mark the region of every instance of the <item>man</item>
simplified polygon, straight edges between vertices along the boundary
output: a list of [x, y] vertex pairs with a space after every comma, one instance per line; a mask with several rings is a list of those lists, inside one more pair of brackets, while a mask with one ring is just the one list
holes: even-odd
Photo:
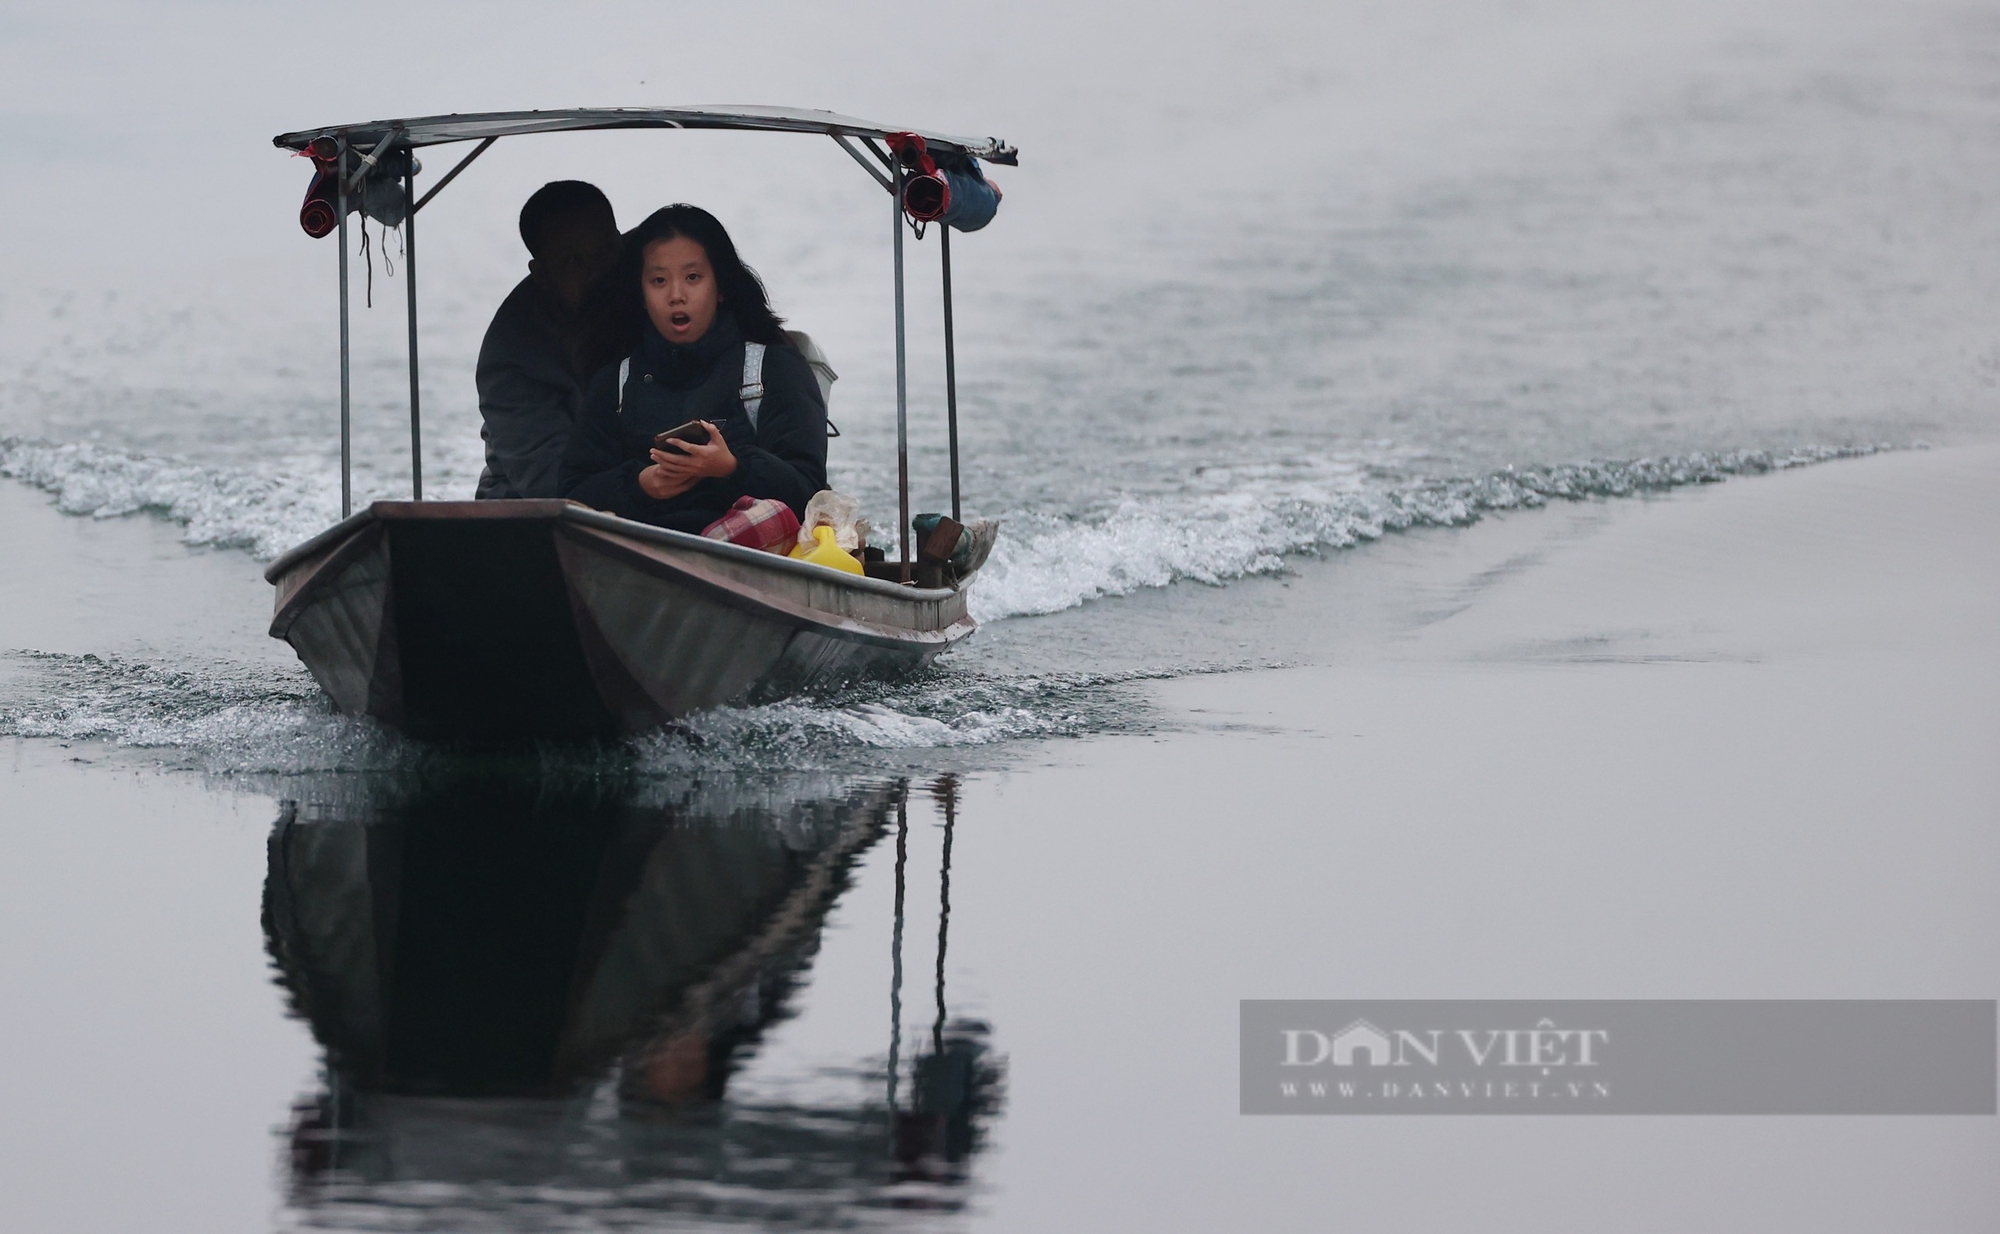
[[580, 308], [586, 288], [614, 262], [620, 239], [612, 207], [600, 189], [582, 181], [557, 181], [542, 186], [522, 206], [519, 231], [530, 253], [529, 272], [501, 304], [484, 337], [475, 370], [487, 464], [475, 492], [480, 499], [555, 498], [561, 461], [589, 374], [579, 369], [582, 325]]

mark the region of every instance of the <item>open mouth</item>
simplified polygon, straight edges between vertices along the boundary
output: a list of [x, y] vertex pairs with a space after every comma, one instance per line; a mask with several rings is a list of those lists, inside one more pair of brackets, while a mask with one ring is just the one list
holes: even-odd
[[671, 324], [677, 329], [685, 329], [691, 322], [691, 316], [686, 313], [683, 312], [671, 314], [670, 319]]

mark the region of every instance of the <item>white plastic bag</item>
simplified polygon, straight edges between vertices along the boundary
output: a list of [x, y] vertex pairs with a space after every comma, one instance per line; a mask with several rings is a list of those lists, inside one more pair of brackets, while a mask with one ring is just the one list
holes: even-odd
[[800, 527], [799, 544], [811, 547], [815, 542], [812, 532], [816, 526], [825, 525], [833, 528], [835, 544], [858, 557], [866, 543], [870, 528], [868, 522], [859, 516], [858, 502], [853, 498], [833, 490], [822, 490], [809, 500]]

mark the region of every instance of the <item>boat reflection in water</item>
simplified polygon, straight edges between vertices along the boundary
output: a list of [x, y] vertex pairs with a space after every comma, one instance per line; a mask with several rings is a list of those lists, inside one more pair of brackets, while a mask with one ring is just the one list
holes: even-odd
[[[767, 781], [696, 789], [664, 802], [638, 788], [554, 787], [544, 778], [469, 770], [347, 806], [286, 806], [270, 837], [264, 930], [281, 981], [326, 1054], [321, 1090], [297, 1105], [288, 1135], [293, 1208], [301, 1224], [413, 1227], [464, 1221], [495, 1229], [645, 1224], [795, 1226], [897, 1223], [917, 1208], [927, 1219], [962, 1210], [969, 1200], [967, 1168], [1000, 1101], [1000, 1066], [983, 1023], [947, 1020], [943, 982], [955, 789], [948, 777], [914, 800], [905, 784], [826, 785], [790, 794]], [[891, 950], [882, 984], [867, 991], [815, 989], [813, 1000], [888, 1001], [887, 1051], [793, 1085], [732, 1096], [800, 995], [829, 913], [849, 890], [868, 850], [888, 837], [896, 847]], [[928, 796], [944, 817], [933, 1018], [913, 1010], [915, 1051], [901, 1041], [909, 812]], [[929, 903], [911, 915], [911, 944], [932, 923]]]

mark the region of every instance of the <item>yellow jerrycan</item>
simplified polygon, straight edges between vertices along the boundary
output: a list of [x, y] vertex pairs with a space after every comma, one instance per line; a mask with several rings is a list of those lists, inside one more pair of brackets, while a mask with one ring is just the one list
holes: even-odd
[[833, 528], [822, 523], [811, 530], [816, 542], [814, 546], [797, 545], [788, 556], [819, 565], [857, 575], [865, 573], [862, 565], [855, 557], [837, 545]]

